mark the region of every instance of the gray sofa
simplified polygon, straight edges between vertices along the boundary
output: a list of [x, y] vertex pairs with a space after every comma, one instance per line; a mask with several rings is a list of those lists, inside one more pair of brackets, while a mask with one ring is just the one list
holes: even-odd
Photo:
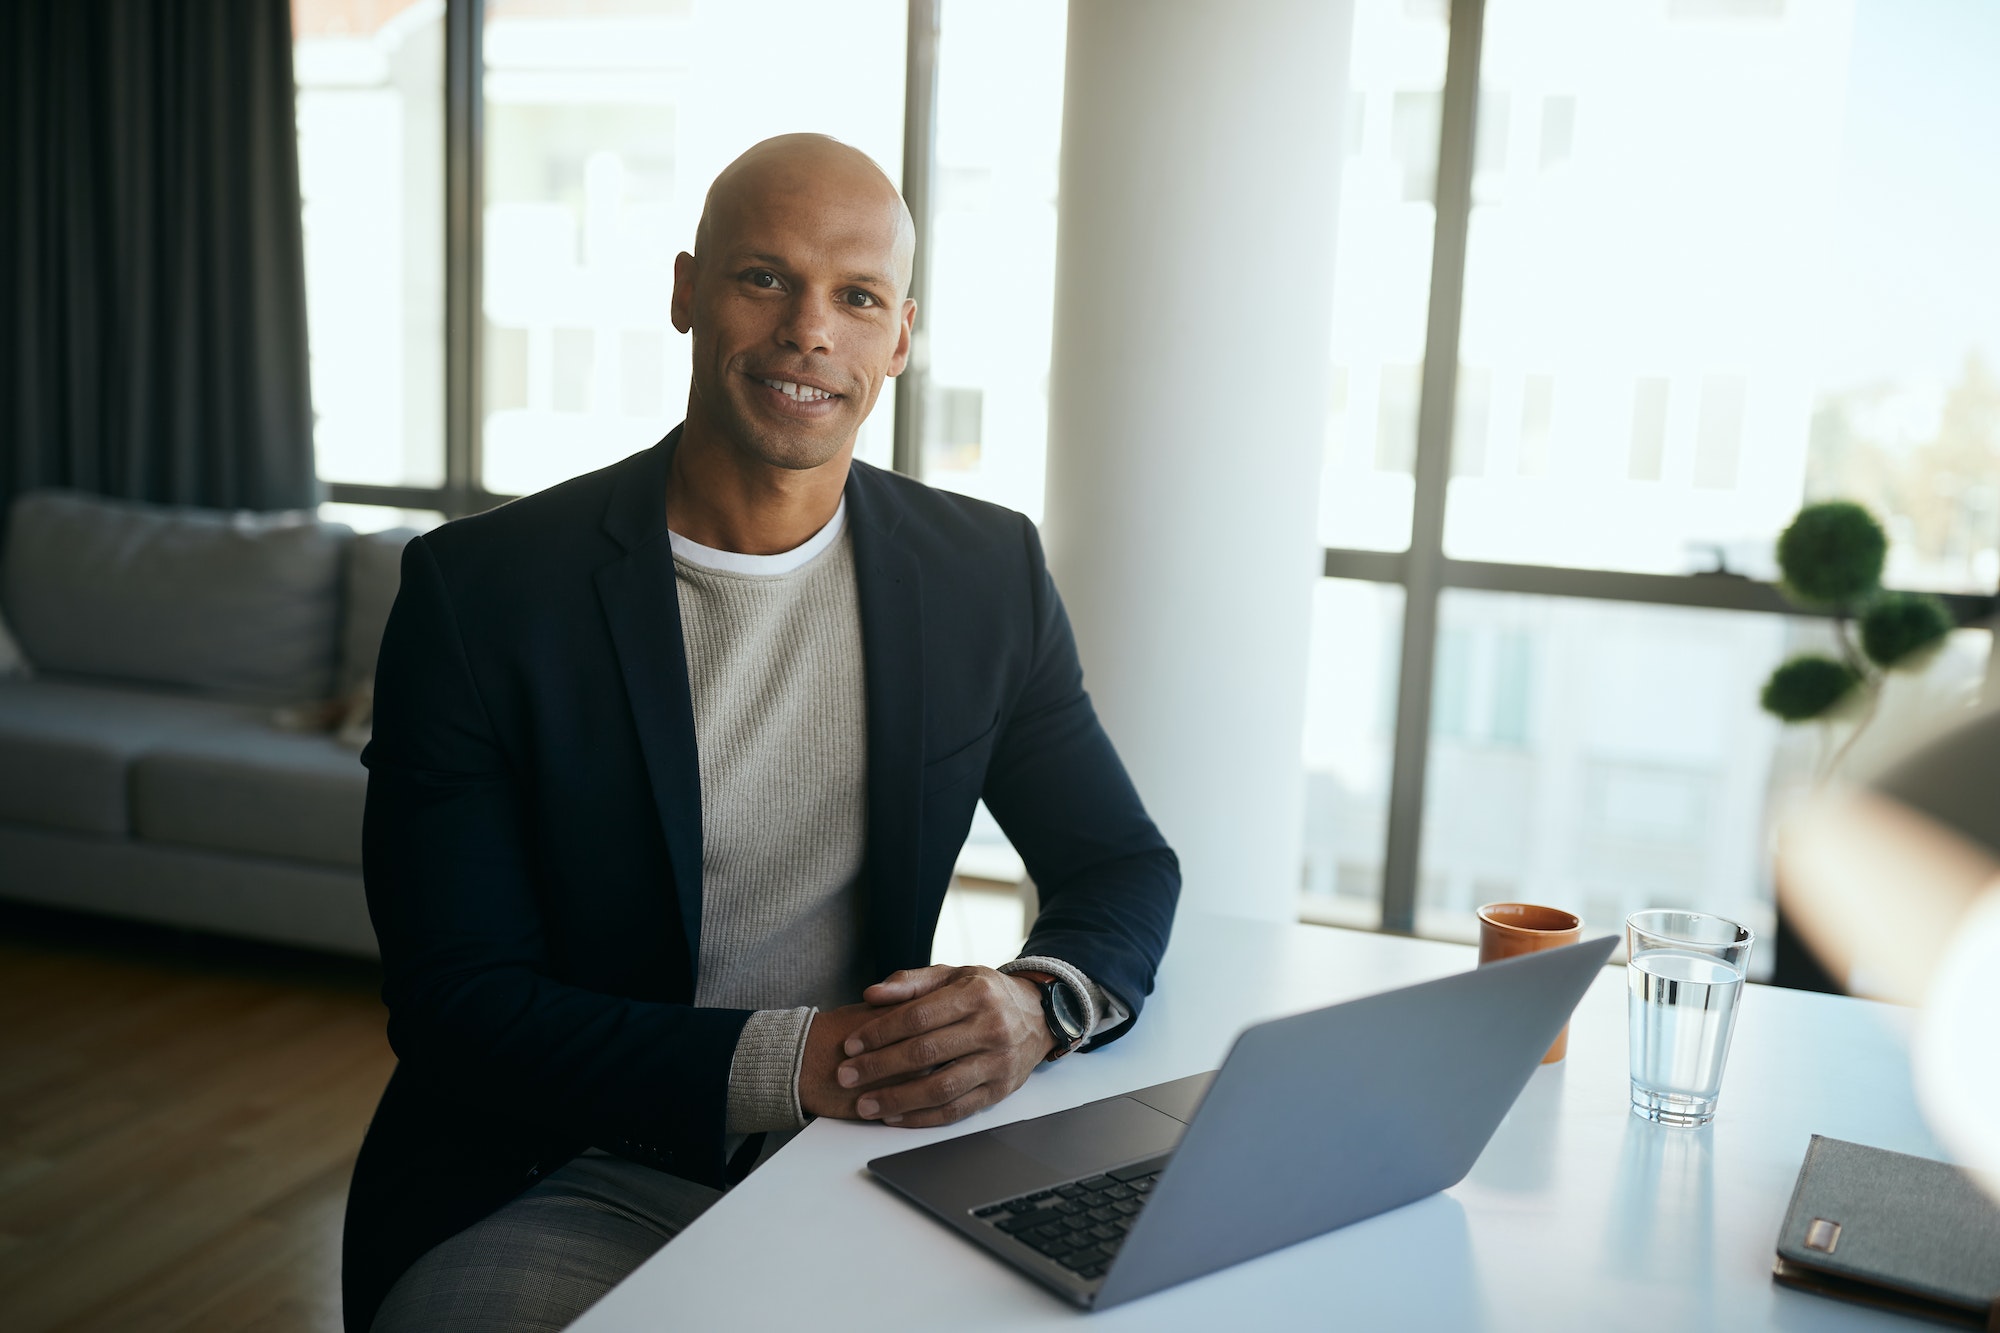
[[0, 559], [0, 615], [28, 668], [0, 672], [0, 897], [361, 955], [376, 953], [359, 877], [364, 775], [355, 746], [323, 731], [298, 730], [306, 714], [364, 708], [408, 530], [360, 536], [307, 514], [247, 515], [131, 504], [45, 490], [16, 500]]

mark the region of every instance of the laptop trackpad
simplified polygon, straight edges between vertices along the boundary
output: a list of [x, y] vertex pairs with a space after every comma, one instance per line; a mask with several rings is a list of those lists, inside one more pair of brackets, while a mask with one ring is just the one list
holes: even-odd
[[1031, 1156], [1065, 1176], [1077, 1176], [1173, 1150], [1186, 1128], [1182, 1122], [1127, 1097], [1121, 1096], [992, 1130], [992, 1136], [1014, 1150]]

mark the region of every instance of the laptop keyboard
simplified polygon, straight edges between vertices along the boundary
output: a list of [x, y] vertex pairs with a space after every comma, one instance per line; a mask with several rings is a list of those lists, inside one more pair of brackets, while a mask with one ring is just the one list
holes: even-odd
[[972, 1214], [1086, 1280], [1101, 1279], [1149, 1195], [1168, 1158], [1163, 1156], [974, 1209]]

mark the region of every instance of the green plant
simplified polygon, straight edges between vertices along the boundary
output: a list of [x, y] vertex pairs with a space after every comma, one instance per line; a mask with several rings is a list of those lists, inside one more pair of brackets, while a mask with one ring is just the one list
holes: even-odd
[[1787, 596], [1804, 607], [1853, 607], [1878, 589], [1888, 546], [1884, 530], [1866, 508], [1853, 502], [1835, 501], [1806, 506], [1779, 537], [1776, 551]]
[[1806, 721], [1832, 713], [1864, 679], [1846, 663], [1818, 655], [1805, 655], [1785, 662], [1775, 670], [1762, 691], [1761, 704], [1765, 710], [1788, 722]]
[[[1888, 671], [1920, 669], [1935, 653], [1955, 624], [1940, 600], [1925, 594], [1884, 591], [1879, 584], [1887, 552], [1886, 534], [1868, 509], [1848, 501], [1832, 501], [1805, 506], [1776, 543], [1782, 592], [1801, 608], [1832, 616], [1839, 657], [1809, 653], [1789, 659], [1774, 671], [1760, 694], [1763, 709], [1789, 723], [1854, 716], [1857, 724], [1845, 743], [1829, 757], [1823, 772], [1830, 772], [1872, 717]], [[1849, 621], [1859, 624], [1859, 644], [1850, 630]]]
[[1862, 609], [1859, 621], [1861, 648], [1869, 659], [1887, 669], [1922, 666], [1934, 654], [1954, 626], [1950, 614], [1936, 598], [1922, 594], [1884, 592]]

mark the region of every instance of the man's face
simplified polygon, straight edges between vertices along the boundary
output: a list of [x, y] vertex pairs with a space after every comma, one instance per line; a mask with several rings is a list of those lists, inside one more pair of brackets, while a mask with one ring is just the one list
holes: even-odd
[[899, 374], [907, 361], [915, 305], [904, 298], [898, 247], [900, 203], [873, 184], [836, 170], [817, 177], [796, 172], [740, 191], [710, 218], [700, 257], [678, 256], [672, 312], [676, 328], [693, 334], [691, 412], [745, 453], [771, 466], [809, 470], [846, 454], [887, 378]]

